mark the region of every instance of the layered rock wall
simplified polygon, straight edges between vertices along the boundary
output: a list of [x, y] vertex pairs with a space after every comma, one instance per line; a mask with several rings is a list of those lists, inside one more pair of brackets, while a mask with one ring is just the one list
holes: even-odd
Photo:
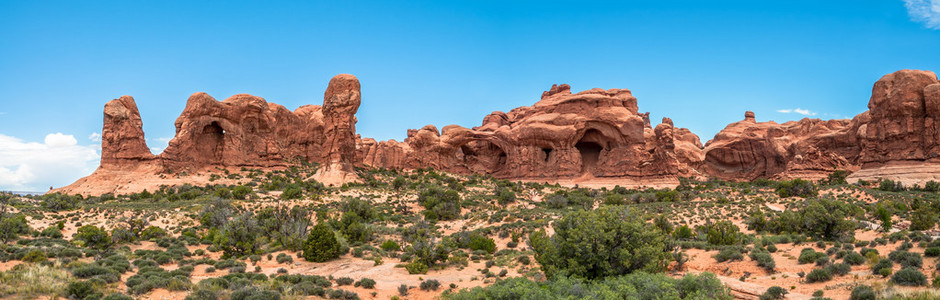
[[[176, 123], [176, 134], [162, 155], [151, 155], [146, 145], [140, 115], [133, 98], [125, 96], [105, 104], [101, 165], [98, 171], [61, 191], [75, 192], [116, 181], [134, 181], [134, 173], [172, 174], [182, 171], [198, 171], [221, 167], [286, 167], [302, 159], [324, 165], [315, 178], [337, 184], [354, 180], [353, 165], [399, 169], [431, 168], [461, 174], [490, 174], [498, 178], [552, 180], [568, 178], [628, 178], [640, 181], [653, 178], [710, 177], [732, 180], [750, 180], [761, 178], [821, 177], [835, 170], [857, 171], [870, 177], [881, 174], [874, 170], [902, 162], [907, 166], [940, 163], [940, 84], [932, 71], [901, 70], [883, 77], [875, 83], [867, 111], [850, 120], [805, 119], [783, 123], [757, 122], [754, 112], [746, 112], [744, 120], [730, 124], [704, 146], [690, 130], [676, 127], [669, 117], [653, 128], [648, 113], [639, 113], [636, 99], [628, 89], [594, 89], [573, 93], [568, 85], [554, 85], [533, 105], [485, 115], [481, 125], [470, 129], [451, 124], [440, 129], [432, 125], [408, 130], [405, 141], [380, 141], [355, 135], [356, 114], [361, 102], [359, 80], [346, 73], [333, 78], [324, 94], [324, 106], [306, 105], [292, 111], [253, 95], [239, 94], [220, 102], [205, 93], [192, 94]], [[920, 172], [920, 178], [940, 178], [940, 168], [917, 167]]]

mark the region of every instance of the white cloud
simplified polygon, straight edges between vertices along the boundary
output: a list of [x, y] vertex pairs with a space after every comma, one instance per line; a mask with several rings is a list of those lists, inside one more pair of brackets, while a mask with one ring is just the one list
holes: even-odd
[[43, 143], [27, 142], [15, 137], [0, 134], [0, 190], [34, 191], [41, 192], [47, 190], [49, 186], [60, 187], [71, 183], [81, 177], [90, 174], [97, 167], [100, 157], [96, 146], [90, 146], [78, 145], [74, 136], [60, 133], [53, 133], [46, 136]]
[[808, 110], [799, 108], [794, 108], [796, 109], [783, 109], [777, 110], [777, 112], [782, 113], [794, 113], [806, 116], [814, 116], [818, 113]]
[[88, 138], [93, 142], [101, 142], [101, 138], [102, 138], [101, 134], [94, 132], [95, 133], [91, 133]]
[[911, 19], [916, 22], [923, 23], [927, 28], [934, 29], [940, 29], [940, 0], [904, 0], [908, 13]]
[[152, 154], [157, 155], [161, 154], [163, 152], [164, 148], [154, 147], [150, 147], [150, 150]]

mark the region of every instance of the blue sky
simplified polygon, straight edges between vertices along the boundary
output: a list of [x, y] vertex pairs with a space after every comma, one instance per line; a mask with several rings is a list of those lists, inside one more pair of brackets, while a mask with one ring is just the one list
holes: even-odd
[[755, 110], [758, 121], [801, 119], [805, 114], [822, 119], [851, 117], [866, 110], [872, 84], [882, 75], [904, 68], [940, 70], [940, 0], [796, 1], [432, 1], [305, 1], [289, 2], [261, 1], [0, 1], [0, 102], [0, 189], [36, 190], [65, 185], [96, 168], [98, 144], [104, 102], [125, 95], [134, 96], [142, 113], [148, 144], [158, 152], [174, 134], [173, 124], [191, 93], [203, 91], [221, 100], [237, 93], [250, 93], [293, 109], [304, 104], [319, 104], [330, 77], [349, 72], [361, 79], [363, 99], [356, 130], [365, 137], [403, 140], [407, 128], [419, 128], [427, 124], [477, 126], [489, 112], [533, 104], [553, 83], [569, 83], [575, 92], [596, 87], [632, 89], [642, 111], [650, 111], [654, 126], [664, 115], [699, 135], [704, 143], [727, 124], [743, 119], [744, 110]]

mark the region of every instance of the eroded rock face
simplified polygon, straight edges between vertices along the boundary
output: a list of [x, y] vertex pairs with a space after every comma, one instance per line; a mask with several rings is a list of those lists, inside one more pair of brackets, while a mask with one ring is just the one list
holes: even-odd
[[836, 170], [855, 170], [860, 150], [855, 136], [853, 123], [849, 120], [822, 120], [805, 118], [799, 121], [792, 121], [781, 124], [774, 122], [756, 122], [754, 112], [746, 112], [745, 120], [730, 124], [705, 145], [704, 172], [710, 176], [728, 180], [750, 180], [762, 178], [819, 177]]
[[544, 93], [539, 101], [532, 106], [516, 108], [507, 113], [495, 112], [485, 117], [481, 126], [470, 129], [454, 125], [447, 126], [440, 131], [430, 124], [419, 130], [409, 130], [404, 143], [390, 141], [384, 144], [369, 140], [359, 141], [362, 164], [377, 167], [404, 168], [430, 167], [451, 172], [491, 174], [500, 178], [533, 179], [537, 178], [618, 177], [686, 176], [697, 174], [692, 165], [700, 164], [703, 156], [699, 138], [686, 129], [674, 128], [671, 120], [667, 118], [653, 130], [648, 126], [648, 114], [639, 114], [636, 99], [627, 89], [595, 89], [572, 94], [568, 85], [556, 85]]
[[940, 135], [940, 92], [936, 74], [929, 71], [903, 70], [884, 76], [874, 84], [867, 114], [863, 119], [858, 134], [862, 144], [861, 162], [867, 166], [877, 166], [892, 161], [917, 160], [937, 160], [940, 153], [938, 139]]
[[916, 170], [940, 170], [940, 85], [934, 72], [905, 70], [883, 76], [874, 85], [868, 111], [848, 120], [805, 119], [783, 123], [757, 122], [753, 112], [746, 112], [744, 120], [730, 124], [703, 147], [696, 135], [684, 128], [677, 128], [669, 117], [654, 127], [650, 124], [649, 113], [639, 113], [636, 98], [626, 89], [593, 89], [573, 94], [569, 85], [553, 85], [536, 104], [485, 116], [481, 125], [473, 128], [450, 125], [439, 129], [433, 125], [408, 130], [405, 141], [380, 141], [355, 135], [356, 113], [361, 102], [359, 81], [346, 73], [333, 78], [324, 94], [324, 106], [306, 105], [292, 111], [253, 95], [238, 94], [220, 102], [204, 93], [193, 94], [176, 123], [176, 135], [162, 155], [151, 155], [145, 142], [140, 115], [132, 97], [125, 96], [105, 104], [101, 168], [61, 192], [105, 191], [118, 180], [129, 191], [136, 177], [132, 172], [173, 173], [185, 170], [204, 170], [220, 167], [280, 167], [294, 165], [298, 159], [323, 164], [315, 179], [340, 183], [355, 180], [353, 165], [401, 169], [432, 168], [449, 172], [487, 174], [506, 179], [625, 178], [641, 180], [683, 176], [714, 177], [732, 180], [750, 180], [758, 178], [817, 178], [836, 170], [849, 170], [873, 178], [880, 176], [877, 168], [899, 162], [884, 172], [922, 178], [940, 178], [938, 174], [908, 174], [912, 164], [937, 164]]
[[102, 144], [101, 165], [110, 168], [120, 168], [125, 165], [153, 159], [154, 157], [147, 146], [142, 128], [142, 121], [135, 100], [130, 96], [124, 96], [110, 101], [104, 107], [104, 114], [101, 145]]
[[708, 175], [726, 179], [749, 180], [760, 178], [818, 177], [835, 170], [854, 171], [867, 168], [877, 168], [890, 163], [913, 162], [940, 162], [940, 84], [935, 73], [927, 71], [902, 70], [884, 76], [874, 84], [867, 111], [850, 120], [828, 120], [808, 119], [780, 124], [772, 122], [756, 122], [753, 112], [747, 112], [744, 120], [729, 125], [705, 146], [704, 172]]

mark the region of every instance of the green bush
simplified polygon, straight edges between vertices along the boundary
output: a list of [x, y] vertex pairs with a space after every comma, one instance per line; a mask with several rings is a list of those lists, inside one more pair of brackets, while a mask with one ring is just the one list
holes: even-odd
[[771, 255], [767, 252], [752, 251], [750, 255], [751, 260], [756, 261], [757, 265], [763, 268], [769, 272], [774, 272], [775, 268], [775, 262]]
[[387, 251], [399, 251], [401, 248], [398, 242], [397, 242], [393, 240], [386, 240], [380, 246], [382, 250]]
[[84, 299], [89, 298], [97, 293], [92, 283], [85, 281], [74, 281], [69, 283], [66, 289], [65, 293], [69, 299]]
[[874, 289], [870, 286], [861, 284], [852, 289], [849, 299], [852, 300], [876, 300], [876, 295]]
[[361, 287], [367, 289], [373, 289], [376, 283], [373, 279], [367, 278], [363, 278], [358, 282], [356, 284], [357, 287]]
[[439, 281], [434, 279], [427, 279], [429, 280], [422, 281], [419, 286], [421, 290], [428, 291], [437, 291], [441, 285]]
[[898, 285], [905, 286], [922, 286], [927, 285], [927, 279], [925, 275], [918, 270], [914, 268], [910, 267], [906, 267], [894, 273], [891, 278], [892, 282]]
[[101, 228], [91, 225], [86, 225], [79, 228], [73, 238], [75, 240], [82, 241], [86, 247], [99, 250], [108, 248], [111, 244], [111, 239], [107, 231]]
[[713, 256], [718, 262], [733, 261], [739, 261], [743, 259], [743, 255], [740, 248], [736, 247], [723, 247], [718, 253]]
[[412, 262], [405, 265], [406, 270], [411, 274], [426, 274], [428, 270], [428, 266], [425, 264], [421, 262], [415, 261], [416, 262]]
[[779, 182], [776, 189], [778, 196], [782, 198], [795, 197], [814, 197], [818, 195], [818, 190], [815, 184], [809, 181], [797, 178], [792, 180]]
[[937, 222], [937, 215], [934, 211], [934, 209], [929, 206], [925, 205], [924, 206], [911, 212], [911, 216], [910, 219], [911, 223], [910, 228], [912, 230], [928, 230], [933, 228]]
[[765, 293], [761, 294], [759, 297], [760, 300], [776, 300], [785, 299], [785, 295], [789, 292], [782, 287], [776, 286], [772, 286], [765, 291]]
[[234, 257], [255, 254], [260, 248], [258, 237], [264, 234], [251, 213], [247, 212], [233, 218], [224, 225], [219, 233], [215, 238], [214, 242], [223, 252], [223, 257]]
[[[4, 242], [4, 243], [16, 240], [20, 236], [29, 232], [30, 228], [24, 215], [20, 214], [16, 214], [0, 213], [0, 241]], [[61, 232], [57, 235], [61, 238]]]
[[859, 265], [863, 264], [866, 260], [864, 256], [863, 256], [857, 252], [852, 251], [847, 254], [843, 257], [843, 262], [849, 265]]
[[675, 279], [663, 274], [651, 274], [643, 272], [637, 272], [626, 275], [609, 277], [600, 280], [587, 281], [580, 279], [560, 276], [544, 281], [533, 281], [524, 277], [517, 277], [497, 281], [489, 286], [470, 289], [465, 289], [453, 294], [446, 293], [441, 296], [445, 299], [462, 300], [491, 299], [709, 299], [728, 300], [732, 299], [728, 288], [721, 284], [714, 274], [706, 273], [699, 275], [690, 274], [680, 279]]
[[831, 280], [833, 276], [829, 268], [818, 268], [813, 270], [805, 276], [807, 283], [822, 282]]
[[733, 245], [739, 243], [741, 239], [741, 235], [738, 227], [729, 221], [720, 221], [708, 226], [707, 227], [706, 237], [709, 244], [718, 245]]
[[827, 258], [826, 254], [822, 252], [817, 252], [811, 248], [804, 248], [801, 252], [798, 258], [798, 264], [814, 263], [821, 258]]
[[[593, 211], [579, 211], [571, 213], [554, 222], [555, 236], [549, 237], [541, 230], [530, 235], [530, 243], [535, 252], [535, 257], [545, 274], [550, 277], [560, 272], [564, 272], [572, 276], [593, 279], [626, 274], [636, 271], [658, 272], [665, 270], [667, 263], [671, 256], [666, 246], [668, 238], [634, 211], [614, 206], [605, 206]], [[612, 249], [608, 251], [600, 251], [596, 249]]]
[[419, 195], [418, 200], [419, 204], [425, 208], [424, 215], [427, 220], [452, 220], [459, 217], [461, 208], [459, 195], [457, 191], [434, 186], [422, 191]]
[[304, 244], [303, 249], [303, 256], [305, 260], [313, 262], [325, 262], [339, 257], [341, 253], [341, 245], [336, 239], [334, 232], [324, 223], [315, 225], [309, 234], [307, 240]]

